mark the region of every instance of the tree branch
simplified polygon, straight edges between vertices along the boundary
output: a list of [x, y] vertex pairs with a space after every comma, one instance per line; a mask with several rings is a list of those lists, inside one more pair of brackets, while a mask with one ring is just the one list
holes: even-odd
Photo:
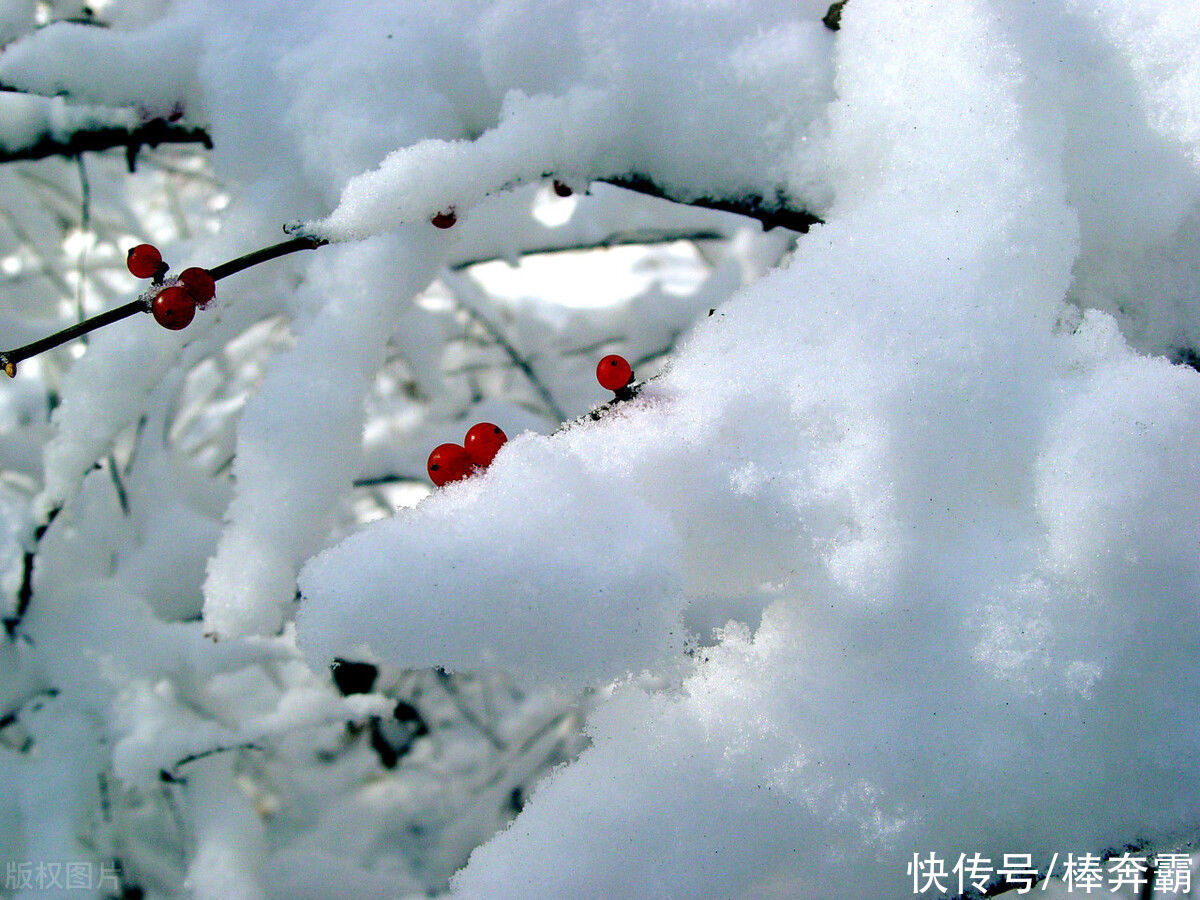
[[115, 125], [76, 131], [64, 138], [45, 133], [32, 143], [20, 148], [0, 150], [0, 163], [37, 160], [54, 156], [75, 157], [83, 153], [101, 151], [124, 147], [131, 172], [134, 168], [137, 155], [144, 146], [155, 147], [161, 144], [200, 144], [210, 151], [213, 147], [211, 138], [204, 128], [169, 122], [160, 117], [131, 128]]
[[521, 353], [506, 337], [495, 324], [476, 308], [474, 303], [463, 299], [463, 294], [477, 292], [472, 284], [461, 275], [456, 275], [453, 280], [447, 278], [443, 279], [454, 295], [457, 305], [485, 331], [494, 344], [506, 354], [513, 365], [521, 372], [542, 401], [548, 413], [560, 421], [566, 418], [566, 414], [559, 405], [526, 356]]
[[188, 764], [216, 755], [231, 752], [252, 750], [261, 752], [265, 749], [259, 744], [252, 742], [226, 746], [219, 746], [187, 755], [176, 761], [171, 767], [168, 774]]
[[[695, 229], [643, 229], [639, 230], [612, 233], [600, 240], [559, 245], [549, 244], [520, 251], [520, 257], [600, 250], [626, 246], [645, 246], [675, 243], [679, 241], [698, 242], [724, 239], [728, 236], [713, 230]], [[477, 265], [504, 259], [494, 255], [486, 255], [452, 263], [447, 267], [454, 271], [460, 271]]]
[[17, 596], [17, 601], [13, 616], [4, 618], [3, 625], [6, 633], [10, 640], [15, 640], [18, 628], [27, 612], [33, 596], [33, 579], [34, 569], [41, 540], [59, 512], [62, 507], [54, 507], [48, 514], [45, 521], [35, 529], [33, 536], [33, 548], [26, 551], [23, 558], [22, 579]]
[[[11, 377], [15, 377], [16, 367], [18, 363], [102, 327], [140, 312], [148, 312], [151, 307], [150, 300], [144, 296], [126, 304], [82, 321], [51, 335], [10, 351], [0, 352], [0, 368]], [[291, 239], [257, 250], [214, 267], [208, 271], [215, 281], [257, 265], [295, 252], [317, 248], [326, 244], [324, 240], [300, 237]]]
[[759, 195], [750, 195], [738, 199], [701, 197], [696, 199], [683, 199], [676, 197], [648, 177], [637, 173], [603, 178], [597, 180], [619, 187], [681, 204], [734, 213], [756, 219], [762, 222], [764, 230], [782, 227], [801, 233], [807, 233], [812, 225], [823, 224], [823, 220], [808, 211], [789, 207], [781, 196], [774, 203]]

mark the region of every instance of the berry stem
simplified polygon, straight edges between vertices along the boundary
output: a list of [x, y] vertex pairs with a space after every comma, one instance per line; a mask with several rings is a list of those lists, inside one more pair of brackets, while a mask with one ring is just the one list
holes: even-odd
[[[0, 352], [0, 367], [10, 377], [15, 377], [17, 363], [54, 348], [97, 329], [113, 323], [139, 312], [148, 312], [151, 307], [150, 301], [141, 298], [79, 322], [60, 331], [13, 350]], [[263, 248], [221, 264], [209, 270], [214, 281], [237, 273], [251, 267], [297, 251], [315, 249], [328, 242], [319, 238], [297, 237]]]

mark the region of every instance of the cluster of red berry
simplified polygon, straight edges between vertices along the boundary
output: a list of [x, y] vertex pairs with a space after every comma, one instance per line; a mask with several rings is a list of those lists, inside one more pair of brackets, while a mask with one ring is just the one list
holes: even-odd
[[429, 455], [427, 465], [428, 475], [436, 486], [463, 479], [489, 466], [507, 439], [503, 430], [491, 423], [481, 422], [471, 427], [466, 433], [463, 444], [447, 443], [439, 445]]
[[[432, 482], [439, 487], [451, 482], [458, 481], [486, 468], [493, 460], [507, 438], [503, 430], [491, 423], [474, 424], [467, 432], [463, 444], [445, 443], [438, 446], [430, 453], [427, 463], [427, 472]], [[625, 358], [614, 354], [602, 358], [597, 367], [597, 379], [602, 387], [615, 392], [619, 400], [628, 398], [623, 392], [633, 381], [633, 369]]]
[[169, 267], [163, 260], [160, 251], [151, 244], [139, 244], [128, 251], [127, 268], [135, 277], [152, 279], [152, 285], [162, 285], [151, 301], [150, 310], [156, 322], [169, 330], [179, 330], [187, 326], [193, 319], [197, 308], [204, 309], [215, 296], [215, 281], [209, 271], [198, 267], [187, 268], [170, 284], [164, 284], [164, 277]]

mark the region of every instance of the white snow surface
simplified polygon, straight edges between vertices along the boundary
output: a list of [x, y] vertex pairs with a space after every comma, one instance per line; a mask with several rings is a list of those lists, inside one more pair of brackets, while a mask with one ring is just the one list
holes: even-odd
[[[1147, 839], [1167, 848], [1197, 837], [1200, 670], [1200, 374], [1175, 355], [1200, 346], [1200, 13], [1191, 2], [849, 0], [836, 34], [819, 24], [827, 3], [338, 2], [182, 0], [131, 11], [122, 30], [52, 25], [0, 55], [0, 82], [158, 114], [181, 108], [214, 134], [214, 164], [234, 196], [222, 232], [186, 249], [222, 257], [288, 222], [343, 243], [219, 290], [217, 314], [185, 339], [99, 336], [67, 379], [45, 460], [45, 496], [77, 530], [48, 532], [45, 562], [29, 627], [61, 660], [50, 672], [71, 715], [30, 717], [47, 750], [84, 744], [99, 715], [124, 780], [142, 782], [181, 753], [363, 714], [370, 708], [316, 695], [295, 671], [261, 696], [233, 677], [210, 696], [246, 713], [224, 731], [185, 721], [149, 685], [179, 669], [222, 674], [246, 654], [274, 658], [293, 638], [315, 671], [335, 657], [371, 658], [400, 668], [507, 669], [531, 686], [599, 687], [605, 699], [588, 724], [592, 746], [543, 782], [511, 826], [475, 851], [449, 888], [455, 897], [896, 897], [911, 893], [911, 854], [1033, 853], [1035, 861]], [[343, 538], [335, 515], [361, 465], [365, 397], [390, 344], [427, 359], [432, 320], [411, 303], [446, 263], [472, 256], [459, 234], [504, 247], [513, 188], [551, 173], [581, 187], [597, 177], [645, 175], [680, 198], [761, 196], [822, 215], [785, 263], [703, 316], [638, 398], [548, 434], [516, 433], [489, 470]], [[268, 316], [286, 316], [294, 343], [272, 359], [238, 423], [234, 489], [220, 525], [181, 499], [135, 527], [187, 527], [197, 540], [167, 560], [84, 526], [108, 485], [89, 465], [147, 408], [155, 435], [187, 367]], [[195, 896], [274, 896], [262, 822], [247, 812], [220, 761], [201, 761], [194, 776], [200, 834], [187, 871]], [[70, 797], [24, 845], [28, 854], [65, 859], [90, 774], [27, 760], [2, 776], [25, 787], [13, 805], [32, 818], [57, 793]], [[159, 628], [188, 604], [171, 587], [172, 571], [191, 572], [216, 649], [190, 624]], [[346, 863], [361, 895], [388, 896], [388, 887]], [[435, 234], [425, 220], [453, 206], [461, 230]], [[179, 475], [141, 470], [133, 494]], [[125, 669], [144, 680], [117, 693]]]
[[[1030, 92], [1028, 72], [1054, 63], [1028, 58], [1037, 23], [1006, 21], [983, 3], [928, 6], [852, 3], [838, 39], [827, 158], [835, 202], [789, 263], [700, 323], [662, 377], [606, 420], [512, 443], [489, 475], [439, 493], [415, 511], [371, 527], [314, 560], [301, 578], [300, 642], [320, 660], [365, 642], [390, 661], [468, 668], [493, 663], [574, 683], [646, 670], [677, 672], [670, 644], [686, 615], [704, 622], [757, 605], [756, 632], [732, 626], [684, 672], [677, 692], [662, 694], [624, 683], [590, 727], [595, 745], [538, 792], [528, 810], [455, 878], [457, 896], [899, 896], [912, 852], [999, 854], [1018, 844], [1044, 863], [1064, 847], [1114, 846], [1134, 836], [1172, 837], [1195, 826], [1182, 783], [1200, 761], [1198, 735], [1185, 712], [1195, 695], [1200, 527], [1186, 507], [1200, 486], [1200, 380], [1194, 371], [1131, 351], [1109, 316], [1065, 305], [1075, 278], [1108, 203], [1122, 210], [1121, 233], [1152, 217], [1141, 243], [1172, 233], [1195, 211], [1196, 192], [1150, 191], [1171, 207], [1143, 208], [1144, 189], [1086, 170], [1094, 148], [1066, 146], [1063, 99]], [[1190, 146], [1158, 144], [1166, 166], [1194, 185]], [[483, 142], [447, 153], [454, 168]], [[1077, 31], [1090, 27], [1079, 12], [1066, 12]], [[357, 198], [351, 185], [333, 221]]]

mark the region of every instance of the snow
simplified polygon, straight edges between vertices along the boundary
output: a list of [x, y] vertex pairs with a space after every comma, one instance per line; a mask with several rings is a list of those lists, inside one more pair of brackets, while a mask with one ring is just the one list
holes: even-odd
[[[681, 646], [682, 634], [673, 617], [679, 585], [671, 527], [653, 508], [620, 490], [604, 463], [611, 451], [582, 433], [574, 451], [544, 447], [544, 440], [529, 434], [512, 439], [501, 451], [486, 476], [440, 491], [408, 517], [388, 520], [378, 526], [391, 534], [363, 533], [311, 564], [301, 584], [305, 651], [317, 662], [330, 661], [364, 642], [387, 663], [467, 669], [496, 665], [544, 681], [564, 674], [575, 688], [653, 665]], [[379, 555], [379, 541], [414, 550], [385, 559]], [[321, 601], [334, 594], [345, 599], [335, 610]]]
[[[447, 893], [454, 897], [909, 896], [913, 854], [1030, 853], [1035, 863], [1147, 841], [1151, 853], [1195, 846], [1200, 543], [1200, 383], [1197, 251], [1200, 243], [1200, 15], [1182, 2], [925, 3], [850, 0], [837, 33], [820, 24], [827, 3], [439, 2], [172, 4], [112, 0], [113, 29], [60, 23], [32, 31], [0, 53], [0, 81], [44, 97], [7, 96], [6, 146], [30, 140], [51, 105], [70, 129], [100, 106], [116, 115], [182, 115], [213, 134], [212, 167], [229, 199], [211, 212], [220, 227], [164, 226], [163, 249], [176, 270], [271, 242], [281, 226], [335, 242], [222, 280], [215, 305], [184, 336], [163, 334], [142, 318], [103, 330], [61, 376], [52, 357], [1, 401], [3, 583], [12, 613], [30, 551], [34, 594], [5, 659], [3, 853], [22, 859], [88, 858], [124, 841], [139, 879], [203, 898]], [[426, 451], [478, 421], [497, 421], [511, 437], [489, 469], [404, 507], [359, 514], [365, 482], [392, 481], [415, 497]], [[644, 177], [680, 200], [754, 197], [821, 215], [809, 234], [763, 234], [752, 220], [638, 197], [602, 180]], [[618, 350], [637, 362], [640, 393], [590, 416], [610, 396], [591, 381], [596, 358]], [[623, 241], [645, 236], [633, 274], [572, 266], [570, 248]], [[389, 766], [372, 746], [402, 699], [429, 730]], [[341, 698], [325, 675], [334, 658], [380, 666], [373, 693]], [[56, 233], [42, 220], [2, 248], [17, 281]], [[137, 229], [99, 224], [98, 267]], [[57, 314], [45, 302], [3, 309], [24, 330]], [[523, 281], [500, 269], [531, 251], [554, 260]], [[577, 191], [550, 216], [544, 183], [553, 175]], [[22, 33], [31, 10], [6, 4], [0, 26]], [[669, 248], [686, 233], [706, 233], [685, 261]], [[460, 222], [445, 233], [427, 219], [453, 207]], [[129, 291], [119, 272], [95, 291]], [[586, 713], [586, 749], [569, 729]], [[102, 816], [95, 785], [113, 784]]]
[[[0, 65], [0, 80], [16, 89], [49, 96], [68, 92], [74, 99], [103, 106], [132, 106], [146, 117], [167, 116], [186, 101], [189, 86], [195, 83], [191, 67], [195, 59], [194, 33], [187, 23], [166, 21], [138, 30], [111, 29], [68, 22], [56, 22], [6, 47]], [[47, 57], [54, 58], [54, 65], [45, 65]]]
[[[537, 69], [521, 56], [529, 37], [507, 40], [515, 29], [524, 29], [528, 11], [523, 4], [495, 8], [487, 21], [488, 50], [481, 61], [486, 75], [505, 77], [500, 84], [490, 78], [486, 88], [503, 98], [495, 124], [473, 140], [428, 139], [389, 154], [375, 170], [348, 180], [336, 209], [328, 217], [299, 227], [304, 232], [335, 240], [356, 239], [409, 222], [426, 220], [441, 209], [469, 210], [493, 192], [555, 173], [569, 183], [632, 174], [648, 177], [687, 199], [750, 194], [791, 199], [796, 204], [824, 202], [815, 171], [820, 153], [807, 141], [820, 133], [817, 114], [830, 98], [829, 34], [812, 16], [802, 20], [791, 5], [767, 4], [745, 11], [729, 5], [681, 18], [670, 3], [660, 8], [621, 2], [559, 20], [557, 31], [578, 49], [576, 60], [561, 52], [556, 64]], [[731, 155], [721, 138], [729, 134], [755, 134], [758, 138]], [[580, 82], [558, 87], [566, 59]], [[693, 73], [686, 81], [676, 77], [680, 69]], [[511, 76], [519, 58], [520, 75]]]
[[[307, 322], [294, 347], [280, 356], [243, 414], [234, 473], [240, 489], [227, 514], [228, 523], [209, 566], [206, 582], [206, 620], [215, 632], [225, 634], [263, 633], [277, 631], [284, 619], [283, 602], [291, 603], [297, 566], [317, 549], [329, 526], [334, 501], [350, 487], [361, 445], [363, 410], [361, 404], [346, 404], [347, 395], [363, 397], [369, 377], [383, 361], [384, 342], [396, 327], [403, 310], [394, 299], [427, 283], [433, 274], [417, 240], [407, 247], [385, 239], [360, 244], [348, 253], [324, 256], [318, 265], [347, 267], [365, 273], [359, 289], [329, 304]], [[277, 509], [279, 516], [263, 517], [262, 509]]]

